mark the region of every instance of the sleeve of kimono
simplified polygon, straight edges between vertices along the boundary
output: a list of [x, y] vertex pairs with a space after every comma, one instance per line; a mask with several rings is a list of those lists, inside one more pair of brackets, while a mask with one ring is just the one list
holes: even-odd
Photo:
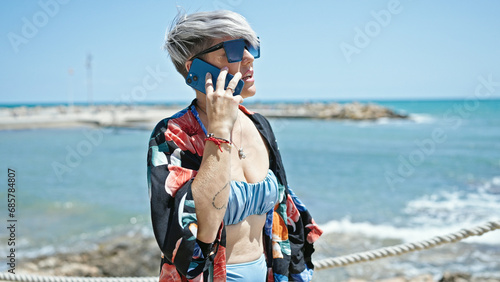
[[[202, 244], [196, 240], [197, 228], [197, 222], [194, 202], [191, 191], [191, 185], [201, 162], [202, 145], [196, 143], [202, 142], [195, 137], [186, 135], [169, 129], [168, 120], [164, 120], [163, 125], [159, 124], [153, 132], [149, 144], [147, 161], [148, 167], [147, 172], [150, 198], [152, 223], [155, 237], [164, 256], [163, 261], [171, 265], [175, 265], [176, 270], [182, 275], [189, 279], [195, 278], [208, 268], [217, 248], [219, 237], [213, 244]], [[189, 150], [196, 147], [199, 149]], [[219, 234], [221, 235], [222, 225]]]
[[306, 207], [294, 193], [290, 187], [287, 188], [287, 226], [291, 249], [291, 261], [289, 269], [289, 274], [293, 279], [295, 281], [311, 281], [314, 267], [312, 261], [312, 255], [314, 251], [313, 243], [320, 237], [323, 231], [320, 228], [315, 222]]

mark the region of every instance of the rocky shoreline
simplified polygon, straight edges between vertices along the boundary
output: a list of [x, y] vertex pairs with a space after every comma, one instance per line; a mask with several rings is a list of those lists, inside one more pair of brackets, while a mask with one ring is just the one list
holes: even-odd
[[32, 274], [44, 276], [66, 276], [89, 277], [141, 277], [158, 276], [161, 254], [155, 240], [151, 237], [147, 238], [138, 233], [136, 234], [130, 234], [112, 238], [98, 244], [96, 248], [78, 253], [60, 253], [52, 255], [45, 255], [33, 258], [24, 259], [19, 268], [19, 273], [26, 274]]
[[[186, 106], [146, 105], [107, 105], [85, 106], [61, 106], [42, 106], [28, 107], [24, 106], [10, 108], [6, 107], [0, 108], [0, 130], [46, 128], [86, 126], [109, 127], [123, 127], [151, 129], [156, 122], [175, 113]], [[270, 104], [253, 103], [246, 106], [251, 110], [258, 112], [269, 118], [297, 118], [367, 120], [376, 120], [381, 118], [400, 119], [407, 119], [408, 115], [398, 113], [388, 108], [373, 104], [365, 104], [355, 102], [346, 104], [332, 103], [306, 103], [294, 104], [290, 103]]]
[[405, 114], [398, 113], [388, 108], [376, 104], [370, 103], [365, 104], [357, 102], [342, 104], [334, 102], [327, 103], [313, 103], [291, 104], [284, 103], [276, 104], [258, 104], [252, 105], [257, 111], [267, 117], [274, 118], [303, 118], [326, 119], [337, 119], [342, 120], [346, 119], [351, 120], [376, 120], [381, 118], [400, 119], [406, 119], [410, 117]]
[[[153, 237], [145, 237], [140, 233], [120, 236], [109, 239], [99, 244], [96, 248], [78, 253], [62, 253], [51, 255], [46, 255], [29, 259], [24, 259], [20, 265], [18, 273], [46, 276], [106, 277], [154, 277], [159, 275], [160, 252]], [[382, 282], [428, 282], [432, 281], [453, 282], [498, 282], [500, 279], [474, 276], [466, 273], [444, 271], [440, 277], [436, 278], [437, 275], [425, 274], [408, 277], [397, 275], [390, 278], [371, 280], [371, 279], [351, 277], [340, 281], [355, 282], [377, 281]], [[313, 281], [332, 281], [331, 269], [316, 271]]]

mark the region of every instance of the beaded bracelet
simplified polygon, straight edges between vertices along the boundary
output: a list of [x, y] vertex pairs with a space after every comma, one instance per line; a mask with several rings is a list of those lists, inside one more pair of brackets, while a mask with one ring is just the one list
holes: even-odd
[[221, 149], [221, 144], [225, 143], [231, 146], [232, 144], [232, 142], [226, 139], [221, 138], [217, 137], [215, 137], [213, 133], [208, 133], [205, 139], [205, 141], [210, 141], [216, 144], [221, 152], [223, 152], [222, 147]]

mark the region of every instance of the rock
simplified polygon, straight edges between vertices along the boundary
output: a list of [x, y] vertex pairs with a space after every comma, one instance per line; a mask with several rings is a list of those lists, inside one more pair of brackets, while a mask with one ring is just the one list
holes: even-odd
[[34, 263], [30, 262], [26, 262], [22, 264], [24, 272], [31, 273], [35, 273], [39, 272], [39, 267]]
[[44, 257], [38, 261], [37, 265], [39, 269], [50, 269], [56, 267], [58, 263], [58, 259], [55, 257]]
[[392, 118], [403, 119], [409, 117], [406, 115], [399, 114], [387, 108], [374, 104], [362, 104], [358, 102], [351, 103], [344, 104], [334, 103], [315, 103], [293, 104], [286, 104], [264, 105], [259, 104], [247, 106], [254, 111], [259, 112], [267, 117], [283, 118], [306, 118], [329, 119], [340, 119], [363, 120], [375, 120], [381, 118]]
[[54, 271], [56, 276], [66, 276], [89, 277], [97, 277], [102, 276], [102, 272], [95, 266], [88, 265], [77, 263], [67, 263], [62, 265]]
[[486, 277], [476, 277], [471, 280], [473, 282], [496, 282], [500, 281], [500, 278]]
[[440, 282], [467, 282], [471, 281], [471, 275], [467, 273], [451, 273], [445, 272], [443, 276], [439, 281]]
[[396, 277], [392, 278], [389, 278], [381, 280], [378, 280], [378, 282], [406, 282], [407, 280], [403, 277]]
[[413, 278], [408, 281], [410, 282], [434, 282], [434, 280], [433, 276], [429, 274], [424, 274], [426, 275], [420, 275]]

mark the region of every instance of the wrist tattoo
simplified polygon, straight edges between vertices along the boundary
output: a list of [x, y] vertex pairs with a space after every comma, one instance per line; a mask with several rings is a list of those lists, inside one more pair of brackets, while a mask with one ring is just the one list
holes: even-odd
[[225, 202], [222, 206], [217, 206], [215, 203], [216, 199], [222, 191], [223, 191], [228, 188], [229, 183], [229, 182], [225, 184], [223, 188], [218, 191], [214, 196], [212, 201], [212, 205], [215, 209], [220, 210], [228, 208]]

